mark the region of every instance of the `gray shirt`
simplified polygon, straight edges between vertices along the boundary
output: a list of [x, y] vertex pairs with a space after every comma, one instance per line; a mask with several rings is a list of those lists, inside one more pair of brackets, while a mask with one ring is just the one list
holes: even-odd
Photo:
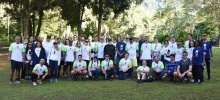
[[189, 59], [188, 58], [185, 62], [182, 58], [182, 61], [181, 59], [179, 63], [180, 69], [180, 73], [183, 73], [188, 70], [190, 65], [192, 65], [192, 61]]

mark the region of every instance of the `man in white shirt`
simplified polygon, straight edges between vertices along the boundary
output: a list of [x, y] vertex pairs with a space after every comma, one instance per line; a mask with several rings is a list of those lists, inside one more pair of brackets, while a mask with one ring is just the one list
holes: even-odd
[[145, 80], [146, 80], [146, 76], [147, 76], [150, 70], [149, 66], [147, 66], [147, 63], [144, 59], [142, 62], [142, 66], [139, 66], [136, 71], [137, 73], [138, 80], [137, 83], [142, 83], [144, 79]]
[[171, 39], [171, 41], [169, 41], [169, 47], [173, 50], [177, 49], [177, 45], [175, 36], [174, 35]]
[[164, 75], [164, 66], [163, 62], [159, 61], [159, 59], [156, 55], [154, 58], [154, 62], [152, 64], [153, 74], [157, 75], [155, 77], [156, 80], [162, 80], [162, 76]]
[[187, 49], [189, 48], [189, 42], [194, 39], [192, 39], [192, 34], [190, 32], [187, 36], [187, 39], [189, 40], [185, 41], [184, 48]]
[[75, 78], [74, 80], [76, 81], [77, 80], [79, 75], [81, 75], [82, 82], [83, 80], [84, 82], [84, 78], [87, 73], [87, 66], [86, 62], [82, 60], [82, 55], [78, 55], [78, 60], [74, 61], [73, 67], [71, 72], [72, 76], [73, 74]]
[[151, 67], [152, 59], [153, 52], [152, 45], [153, 44], [149, 43], [149, 38], [147, 35], [146, 38], [145, 42], [141, 45], [140, 60], [143, 62], [144, 59], [147, 63], [147, 66]]
[[153, 52], [153, 56], [158, 56], [156, 57], [160, 58], [160, 51], [162, 47], [161, 43], [158, 43], [158, 37], [154, 37], [154, 43], [152, 45]]
[[37, 83], [42, 84], [42, 80], [44, 80], [48, 74], [48, 70], [46, 66], [44, 65], [45, 61], [46, 60], [42, 59], [40, 60], [40, 64], [36, 64], [33, 69], [31, 77], [33, 84], [34, 87], [35, 85], [36, 87]]
[[[53, 46], [53, 43], [50, 39], [52, 38], [49, 36], [47, 36], [46, 41], [42, 42], [43, 48], [45, 49], [46, 53], [46, 58], [48, 58], [49, 53], [51, 50]], [[46, 59], [46, 61], [47, 61], [47, 60]], [[46, 65], [47, 65], [47, 64], [46, 63]]]
[[56, 36], [54, 36], [54, 40], [51, 40], [52, 43], [57, 42], [58, 37]]
[[10, 45], [9, 49], [9, 53], [8, 58], [9, 62], [11, 62], [11, 69], [10, 76], [10, 80], [9, 84], [13, 84], [13, 78], [15, 69], [16, 71], [16, 78], [15, 83], [18, 84], [20, 83], [20, 79], [19, 78], [20, 74], [20, 70], [23, 66], [23, 63], [25, 63], [25, 50], [23, 44], [20, 43], [21, 38], [19, 37], [21, 36], [16, 36], [15, 38], [15, 42]]
[[129, 39], [130, 43], [127, 43], [125, 50], [129, 53], [129, 59], [131, 59], [131, 62], [133, 67], [137, 67], [137, 60], [136, 55], [138, 51], [138, 45], [134, 43], [133, 42], [133, 38], [132, 37]]
[[[126, 80], [124, 79], [128, 80], [131, 80], [131, 78], [133, 70], [131, 62], [131, 59], [129, 59], [129, 53], [125, 53], [125, 57], [120, 60], [119, 65], [119, 79], [122, 80]], [[125, 74], [128, 73], [127, 78], [125, 78]]]
[[75, 34], [73, 37], [72, 46], [74, 46], [75, 48], [77, 41], [77, 36]]
[[106, 44], [105, 42], [104, 44], [104, 38], [102, 37], [100, 37], [100, 41], [97, 46], [98, 52], [98, 59], [99, 61], [103, 61], [105, 59], [104, 56], [104, 48]]
[[102, 73], [104, 74], [104, 79], [106, 80], [110, 78], [111, 82], [113, 79], [114, 72], [113, 61], [109, 59], [109, 55], [107, 53], [105, 56], [105, 60], [102, 61], [101, 64]]

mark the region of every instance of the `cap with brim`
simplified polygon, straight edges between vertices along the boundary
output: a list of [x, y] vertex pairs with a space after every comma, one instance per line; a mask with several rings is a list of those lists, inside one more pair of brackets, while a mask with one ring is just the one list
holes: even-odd
[[127, 36], [124, 38], [128, 39], [131, 37]]
[[182, 43], [180, 42], [178, 42], [177, 45], [182, 45]]

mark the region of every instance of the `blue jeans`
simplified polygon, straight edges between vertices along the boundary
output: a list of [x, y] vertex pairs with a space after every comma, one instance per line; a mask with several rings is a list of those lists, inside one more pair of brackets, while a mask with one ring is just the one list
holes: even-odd
[[151, 73], [157, 76], [163, 76], [165, 74], [164, 71], [163, 71], [159, 73], [158, 73], [155, 71], [152, 72], [154, 73]]
[[125, 80], [125, 73], [128, 73], [128, 78], [130, 78], [133, 72], [133, 68], [128, 69], [126, 72], [120, 71], [119, 72], [119, 79], [121, 80]]
[[95, 78], [99, 78], [98, 77], [100, 73], [100, 70], [94, 70], [92, 71], [91, 72], [92, 76], [95, 76]]
[[58, 61], [49, 60], [50, 70], [50, 78], [51, 80], [53, 78], [53, 74], [55, 70], [54, 78], [57, 78], [58, 66]]
[[116, 75], [119, 75], [119, 63], [122, 58], [117, 58], [116, 69]]

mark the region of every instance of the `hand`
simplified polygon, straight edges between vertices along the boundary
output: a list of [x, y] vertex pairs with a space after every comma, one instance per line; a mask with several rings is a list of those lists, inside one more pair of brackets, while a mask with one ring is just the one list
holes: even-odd
[[40, 77], [40, 75], [38, 75], [38, 80]]
[[185, 74], [184, 72], [181, 76], [182, 79], [185, 75]]
[[9, 64], [11, 62], [11, 58], [8, 58]]
[[42, 80], [44, 80], [46, 76], [44, 75], [42, 78]]
[[181, 74], [179, 72], [179, 77], [182, 78]]
[[103, 74], [106, 74], [106, 71], [103, 71]]
[[59, 64], [58, 67], [60, 66]]
[[165, 73], [164, 76], [167, 77], [167, 73]]
[[31, 66], [33, 63], [33, 61], [31, 61], [30, 64]]

